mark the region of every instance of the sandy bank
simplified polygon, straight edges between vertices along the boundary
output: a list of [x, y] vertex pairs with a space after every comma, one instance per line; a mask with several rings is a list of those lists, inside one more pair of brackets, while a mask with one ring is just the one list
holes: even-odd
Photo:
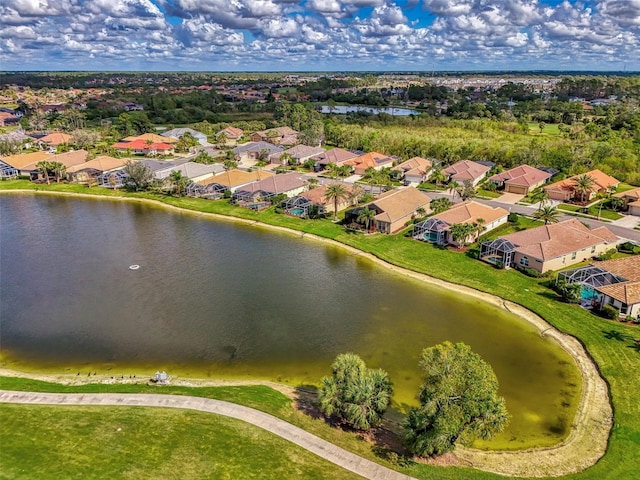
[[[454, 455], [460, 464], [505, 475], [525, 477], [559, 476], [580, 471], [594, 464], [604, 455], [613, 419], [613, 414], [608, 395], [608, 389], [596, 366], [578, 340], [571, 336], [561, 333], [542, 318], [521, 306], [505, 300], [497, 296], [392, 265], [372, 255], [330, 239], [253, 220], [242, 219], [218, 214], [199, 212], [169, 205], [157, 200], [123, 197], [108, 197], [96, 195], [60, 192], [23, 190], [1, 191], [0, 193], [19, 193], [61, 195], [99, 199], [151, 203], [174, 211], [271, 229], [345, 249], [351, 253], [368, 259], [383, 267], [402, 275], [456, 292], [472, 296], [509, 311], [535, 326], [541, 334], [554, 340], [573, 357], [581, 372], [583, 382], [581, 399], [569, 436], [560, 444], [553, 447], [520, 451], [482, 451], [458, 447]], [[199, 385], [267, 384], [286, 394], [291, 394], [290, 387], [268, 382], [251, 382], [207, 381], [184, 379], [184, 385], [194, 386]], [[70, 380], [65, 374], [59, 377], [43, 375], [36, 378], [65, 383]], [[11, 371], [0, 370], [0, 375], [11, 375]], [[13, 375], [23, 376], [14, 371]]]

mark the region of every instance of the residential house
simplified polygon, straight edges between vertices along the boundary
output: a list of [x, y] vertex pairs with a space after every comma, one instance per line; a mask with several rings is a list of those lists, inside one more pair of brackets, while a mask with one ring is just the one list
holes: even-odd
[[251, 142], [267, 142], [278, 145], [289, 146], [295, 145], [298, 141], [298, 132], [289, 127], [285, 126], [286, 127], [278, 127], [271, 129], [256, 132], [250, 135]]
[[527, 195], [534, 189], [543, 185], [552, 177], [551, 173], [526, 165], [521, 165], [489, 177], [489, 181], [494, 183], [500, 188], [504, 188], [505, 193], [511, 193], [523, 195]]
[[414, 157], [399, 164], [392, 168], [392, 173], [395, 172], [398, 177], [404, 180], [405, 184], [419, 184], [426, 181], [432, 170], [434, 161], [420, 157]]
[[640, 256], [635, 256], [595, 262], [588, 265], [570, 270], [559, 272], [558, 279], [571, 283], [578, 283], [582, 284], [581, 299], [581, 305], [590, 308], [596, 308], [605, 305], [610, 305], [619, 310], [621, 316], [630, 316], [634, 318], [640, 318]]
[[[473, 201], [466, 201], [452, 206], [449, 210], [442, 212], [414, 225], [413, 238], [441, 245], [458, 245], [475, 241], [482, 233], [490, 231], [507, 222], [509, 212], [501, 207], [492, 207]], [[459, 242], [454, 239], [451, 232], [451, 227], [457, 224], [466, 224], [475, 225], [479, 227], [466, 238]]]
[[[325, 184], [309, 190], [289, 199], [283, 203], [283, 207], [288, 214], [299, 216], [308, 216], [311, 209], [315, 208], [318, 213], [331, 213], [335, 211], [335, 200], [326, 197], [326, 191], [329, 184]], [[350, 196], [354, 186], [347, 184], [343, 184], [347, 193], [346, 197], [337, 199], [338, 212], [354, 204]]]
[[158, 143], [163, 143], [172, 144], [178, 142], [178, 138], [160, 135], [153, 133], [145, 133], [145, 134], [129, 136], [121, 140], [124, 142], [133, 142], [138, 140], [142, 140], [147, 142]]
[[262, 209], [270, 204], [269, 200], [273, 197], [279, 195], [285, 195], [290, 198], [303, 192], [307, 186], [306, 180], [299, 173], [293, 172], [280, 175], [274, 175], [258, 181], [250, 183], [236, 190], [232, 196], [232, 200], [240, 205], [255, 209]]
[[350, 160], [362, 155], [362, 152], [355, 152], [346, 150], [339, 148], [333, 148], [313, 156], [312, 158], [316, 160], [314, 170], [318, 172], [325, 170], [330, 163], [340, 166], [346, 161]]
[[296, 164], [301, 164], [313, 156], [324, 152], [323, 147], [313, 147], [305, 145], [298, 145], [280, 152], [277, 152], [269, 156], [270, 163], [284, 165], [288, 164], [289, 160]]
[[447, 181], [454, 181], [461, 184], [468, 180], [475, 187], [487, 174], [491, 170], [490, 166], [467, 160], [462, 160], [442, 170], [442, 171], [447, 177]]
[[1, 127], [18, 124], [20, 120], [20, 116], [18, 116], [13, 113], [6, 112], [4, 111], [0, 111], [0, 127]]
[[249, 172], [237, 169], [233, 169], [213, 176], [206, 180], [198, 182], [201, 186], [206, 186], [210, 184], [217, 184], [221, 185], [229, 190], [233, 193], [238, 189], [254, 182], [262, 180], [275, 175], [273, 172], [262, 170], [256, 170]]
[[32, 181], [40, 179], [41, 173], [38, 169], [37, 164], [42, 161], [55, 162], [61, 163], [67, 169], [76, 165], [85, 163], [89, 152], [85, 150], [77, 150], [61, 154], [53, 155], [42, 151], [24, 154], [9, 156], [3, 158], [3, 163], [12, 167], [17, 170], [19, 175], [29, 176]]
[[568, 201], [574, 199], [581, 199], [580, 193], [577, 189], [577, 184], [576, 179], [583, 175], [589, 176], [593, 181], [593, 186], [589, 192], [585, 195], [585, 200], [591, 200], [599, 193], [603, 194], [615, 188], [619, 185], [620, 181], [596, 169], [580, 175], [576, 175], [543, 187], [551, 200]]
[[78, 183], [91, 183], [96, 182], [99, 176], [122, 168], [129, 159], [121, 158], [116, 158], [108, 156], [100, 156], [91, 160], [67, 168], [66, 172], [70, 181]]
[[175, 171], [180, 172], [184, 178], [186, 178], [194, 182], [200, 182], [211, 178], [216, 174], [218, 174], [224, 171], [224, 167], [220, 163], [208, 164], [204, 164], [192, 162], [184, 162], [182, 163], [176, 163], [154, 171], [154, 177], [159, 180], [165, 180]]
[[558, 270], [598, 256], [615, 247], [620, 240], [615, 234], [605, 227], [590, 229], [577, 219], [572, 219], [561, 222], [542, 226], [503, 236], [488, 242], [484, 242], [481, 246], [480, 258], [485, 261], [507, 267], [530, 268], [542, 273], [552, 270]]
[[640, 216], [640, 187], [624, 192], [618, 193], [613, 196], [617, 197], [622, 198], [624, 202], [624, 209], [631, 215]]
[[[170, 130], [162, 132], [161, 135], [163, 137], [175, 138], [180, 139], [184, 134], [188, 133], [199, 142], [200, 145], [205, 146], [209, 146], [207, 136], [203, 133], [193, 129], [189, 128], [175, 128]], [[170, 141], [166, 143], [171, 143]]]
[[70, 143], [73, 138], [71, 135], [61, 132], [54, 132], [49, 134], [42, 137], [38, 138], [38, 142], [46, 146], [51, 147], [55, 150], [58, 145]]
[[391, 234], [395, 233], [405, 227], [407, 223], [422, 211], [428, 214], [431, 199], [428, 195], [413, 187], [404, 187], [386, 192], [381, 195], [375, 200], [367, 204], [346, 211], [345, 216], [345, 224], [359, 223], [357, 220], [361, 212], [365, 207], [376, 212], [376, 214], [370, 226], [370, 230]]
[[353, 169], [353, 173], [357, 175], [364, 175], [368, 168], [372, 168], [376, 170], [381, 170], [384, 166], [390, 167], [396, 159], [398, 158], [376, 152], [369, 152], [354, 158], [344, 161], [342, 165], [350, 165]]
[[262, 141], [256, 142], [249, 142], [238, 146], [233, 149], [232, 150], [237, 161], [242, 162], [247, 162], [263, 160], [267, 161], [270, 156], [276, 153], [284, 151], [284, 148], [278, 145]]
[[174, 145], [168, 143], [162, 142], [159, 143], [148, 140], [141, 139], [137, 139], [132, 141], [128, 141], [118, 142], [112, 145], [112, 147], [120, 151], [130, 153], [136, 155], [172, 155], [174, 152]]
[[2, 172], [3, 178], [12, 178], [19, 175], [27, 175], [31, 176], [31, 172], [35, 169], [36, 164], [41, 161], [48, 160], [53, 156], [43, 151], [34, 152], [14, 155], [10, 155], [1, 157], [2, 161], [0, 165]]
[[228, 126], [217, 133], [216, 136], [219, 142], [229, 146], [234, 145], [241, 139], [244, 133], [242, 129], [230, 126]]

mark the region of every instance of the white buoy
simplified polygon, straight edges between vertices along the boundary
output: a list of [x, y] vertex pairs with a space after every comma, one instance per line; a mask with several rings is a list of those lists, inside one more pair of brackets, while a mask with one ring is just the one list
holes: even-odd
[[140, 266], [136, 264], [132, 264], [134, 265], [130, 265], [129, 268], [131, 270], [136, 270], [140, 268]]

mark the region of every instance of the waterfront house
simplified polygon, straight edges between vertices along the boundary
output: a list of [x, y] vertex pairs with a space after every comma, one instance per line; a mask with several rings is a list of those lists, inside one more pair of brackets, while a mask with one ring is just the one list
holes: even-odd
[[116, 158], [108, 156], [100, 156], [91, 160], [67, 168], [67, 174], [70, 181], [84, 184], [96, 182], [98, 177], [116, 170], [123, 168], [128, 159], [122, 158]]
[[490, 165], [485, 165], [480, 163], [467, 160], [462, 160], [451, 165], [443, 169], [442, 172], [446, 175], [449, 182], [454, 181], [461, 184], [468, 180], [474, 187], [483, 179], [491, 169]]
[[489, 181], [495, 183], [499, 188], [503, 188], [506, 193], [511, 193], [525, 195], [529, 194], [534, 189], [543, 185], [551, 178], [552, 174], [548, 172], [526, 165], [521, 165], [489, 177]]
[[[441, 245], [459, 245], [475, 241], [482, 233], [490, 231], [507, 222], [509, 212], [501, 207], [492, 207], [472, 201], [467, 201], [454, 205], [446, 211], [435, 215], [414, 225], [413, 238]], [[469, 234], [466, 238], [459, 242], [454, 239], [451, 233], [451, 227], [457, 224], [465, 224], [474, 225], [478, 228]]]
[[273, 172], [262, 170], [255, 170], [250, 172], [236, 169], [232, 169], [221, 173], [202, 181], [196, 182], [203, 186], [206, 186], [210, 184], [218, 184], [233, 192], [242, 187], [251, 183], [262, 180], [275, 175]]
[[369, 230], [388, 234], [395, 233], [405, 227], [408, 222], [413, 219], [416, 215], [429, 213], [431, 199], [428, 195], [413, 187], [403, 187], [385, 192], [373, 201], [361, 206], [345, 211], [345, 225], [359, 224], [358, 219], [361, 212], [365, 207], [376, 212], [370, 225]]
[[[311, 210], [315, 209], [317, 213], [330, 213], [334, 212], [336, 206], [334, 200], [326, 197], [326, 191], [329, 184], [325, 184], [309, 190], [294, 197], [290, 198], [285, 202], [283, 202], [283, 207], [286, 213], [297, 216], [308, 216]], [[337, 206], [339, 211], [344, 209], [352, 205], [354, 201], [349, 197], [353, 190], [353, 186], [348, 184], [343, 184], [347, 194], [344, 198], [338, 199]]]
[[14, 178], [19, 175], [30, 175], [36, 163], [47, 160], [52, 156], [46, 152], [42, 151], [28, 153], [2, 156], [1, 158], [0, 169], [2, 173], [2, 178]]
[[561, 222], [542, 226], [503, 236], [491, 241], [485, 242], [481, 245], [480, 260], [506, 267], [530, 268], [541, 273], [552, 270], [558, 270], [596, 257], [615, 247], [620, 240], [615, 234], [605, 227], [590, 229], [577, 219], [572, 219]]
[[585, 200], [590, 201], [599, 193], [604, 194], [614, 189], [619, 185], [620, 181], [612, 177], [597, 169], [580, 175], [576, 175], [549, 185], [545, 186], [544, 189], [547, 193], [550, 199], [560, 201], [569, 201], [573, 199], [581, 200], [581, 195], [577, 188], [578, 185], [576, 181], [577, 178], [586, 175], [592, 179], [593, 185], [588, 193], [586, 191]]
[[306, 189], [307, 182], [299, 173], [293, 172], [280, 175], [274, 175], [255, 182], [250, 183], [236, 190], [232, 196], [232, 201], [242, 206], [254, 209], [261, 209], [270, 205], [270, 199], [278, 195], [284, 195], [291, 197], [300, 194]]

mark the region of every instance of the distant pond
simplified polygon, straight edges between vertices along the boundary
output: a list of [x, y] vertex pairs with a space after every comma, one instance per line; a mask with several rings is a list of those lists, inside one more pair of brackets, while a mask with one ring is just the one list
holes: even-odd
[[332, 107], [326, 106], [322, 106], [320, 112], [327, 114], [331, 113], [338, 114], [344, 114], [354, 112], [364, 112], [374, 114], [385, 113], [394, 116], [401, 116], [418, 115], [421, 113], [411, 109], [392, 107], [380, 107], [358, 106], [336, 106]]
[[507, 431], [484, 447], [515, 448], [555, 444], [568, 433], [580, 394], [580, 375], [572, 359], [554, 343], [545, 339], [523, 320], [481, 301], [410, 280], [342, 250], [270, 230], [169, 211], [144, 204], [48, 196], [2, 195], [0, 233], [0, 327], [2, 335], [1, 365], [11, 368], [50, 371], [127, 375], [134, 373], [146, 379], [159, 369], [173, 375], [201, 377], [261, 378], [294, 384], [319, 382], [337, 353], [351, 351], [361, 355], [369, 366], [385, 368], [396, 385], [396, 408], [415, 403], [421, 376], [417, 364], [421, 349], [446, 340], [466, 342], [494, 367], [513, 419]]

